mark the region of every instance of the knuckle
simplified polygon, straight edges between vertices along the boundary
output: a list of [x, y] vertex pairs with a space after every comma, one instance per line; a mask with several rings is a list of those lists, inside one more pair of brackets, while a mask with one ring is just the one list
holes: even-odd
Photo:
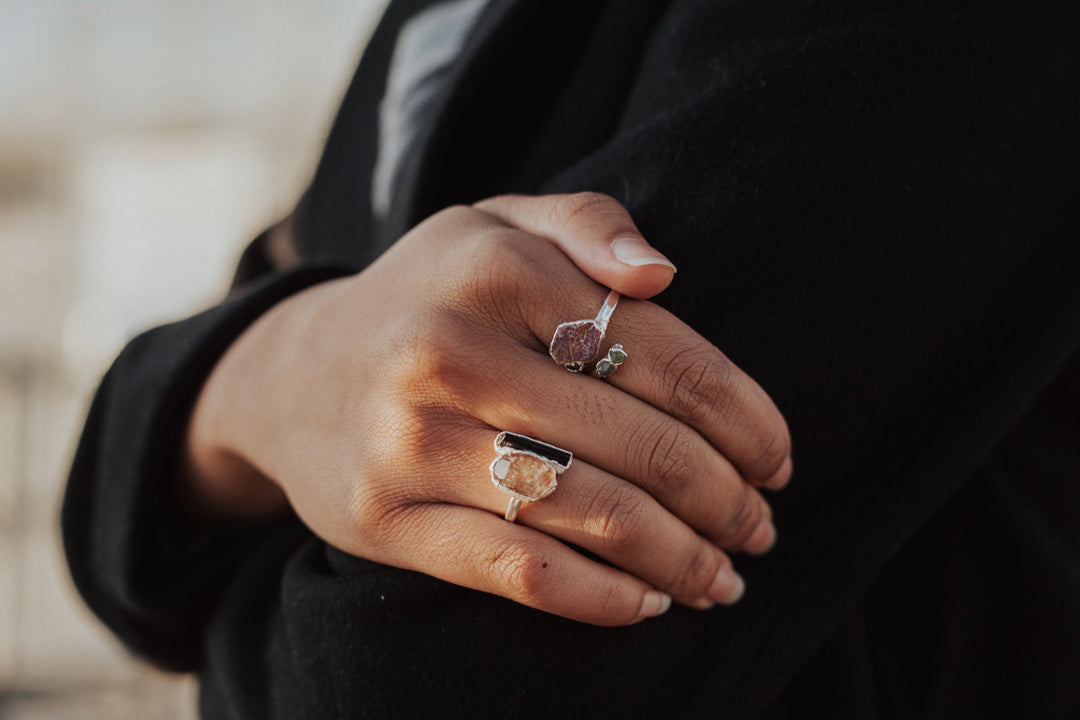
[[785, 423], [779, 430], [764, 434], [756, 454], [756, 458], [745, 471], [747, 475], [756, 481], [763, 482], [769, 480], [779, 473], [786, 459], [791, 453], [791, 438]]
[[715, 553], [702, 543], [682, 562], [676, 565], [677, 571], [673, 576], [666, 589], [671, 594], [687, 597], [698, 597], [705, 594], [715, 577], [718, 570], [718, 565], [715, 558]]
[[427, 217], [410, 230], [405, 236], [419, 241], [420, 237], [430, 233], [437, 237], [455, 237], [463, 235], [462, 229], [475, 226], [481, 213], [477, 210], [459, 204], [446, 207]]
[[595, 602], [595, 614], [599, 625], [616, 626], [631, 623], [636, 619], [638, 608], [627, 602], [626, 594], [622, 586], [616, 583], [610, 583], [603, 588]]
[[694, 424], [718, 419], [735, 422], [730, 416], [737, 411], [732, 400], [734, 375], [731, 363], [715, 350], [693, 348], [678, 353], [671, 359], [662, 375], [670, 392], [670, 407], [675, 415]]
[[466, 267], [471, 271], [466, 276], [473, 286], [483, 286], [497, 290], [508, 289], [513, 286], [506, 280], [519, 270], [522, 264], [520, 257], [520, 245], [515, 238], [515, 233], [502, 228], [493, 228], [478, 231], [465, 249], [463, 260]]
[[462, 204], [456, 204], [443, 208], [430, 217], [431, 220], [453, 223], [458, 224], [475, 222], [478, 215], [478, 210], [472, 207]]
[[451, 313], [441, 313], [433, 322], [434, 328], [417, 328], [392, 349], [394, 360], [383, 372], [393, 390], [391, 403], [398, 405], [411, 400], [423, 402], [435, 398], [452, 396], [457, 388], [467, 386], [475, 361], [476, 345], [484, 341], [461, 318]]
[[358, 482], [350, 485], [343, 500], [348, 528], [357, 541], [363, 542], [378, 538], [392, 538], [403, 517], [410, 506], [399, 497], [394, 489]]
[[426, 480], [423, 468], [430, 468], [445, 450], [438, 445], [451, 445], [458, 425], [451, 409], [429, 404], [420, 404], [410, 401], [400, 401], [392, 405], [385, 402], [379, 411], [366, 419], [362, 432], [351, 433], [357, 440], [342, 451], [336, 464], [334, 477], [327, 477], [321, 484], [326, 494], [315, 499], [324, 507], [330, 506], [343, 523], [342, 530], [351, 533], [354, 542], [362, 546], [397, 538], [411, 512], [425, 503], [437, 500], [438, 488]]
[[631, 542], [638, 537], [646, 512], [646, 499], [643, 493], [628, 485], [618, 484], [602, 489], [590, 498], [589, 505], [584, 514], [588, 526], [585, 531], [593, 530], [591, 534], [599, 537], [607, 546], [621, 546]]
[[720, 541], [729, 546], [734, 546], [746, 541], [753, 532], [761, 519], [761, 504], [757, 502], [753, 492], [744, 484], [740, 483], [740, 490], [723, 509], [718, 524]]
[[557, 227], [563, 227], [586, 220], [595, 216], [609, 216], [614, 213], [624, 213], [621, 205], [613, 198], [602, 193], [588, 191], [557, 196], [549, 211], [549, 221]]
[[365, 491], [362, 484], [356, 483], [351, 485], [346, 492], [347, 496], [344, 503], [348, 520], [353, 528], [363, 529], [381, 525], [388, 513], [385, 503], [371, 493]]
[[496, 586], [505, 588], [511, 598], [524, 604], [535, 606], [542, 598], [545, 585], [546, 563], [543, 553], [533, 545], [518, 541], [499, 546], [489, 551], [485, 564]]
[[689, 460], [692, 444], [692, 440], [689, 431], [683, 426], [676, 424], [664, 428], [660, 431], [651, 447], [645, 466], [648, 470], [653, 489], [658, 497], [674, 497], [682, 494], [692, 481], [693, 473]]
[[527, 280], [535, 275], [535, 259], [521, 231], [498, 227], [491, 227], [476, 232], [472, 240], [463, 250], [459, 260], [460, 272], [455, 297], [451, 298], [453, 305], [477, 315], [492, 316], [508, 306], [516, 307], [525, 287]]
[[421, 468], [442, 465], [444, 457], [452, 456], [459, 438], [460, 418], [453, 409], [426, 402], [410, 402], [371, 420], [370, 429], [375, 440], [365, 444], [364, 451], [368, 457], [366, 461], [373, 469], [390, 477], [412, 480], [421, 478], [423, 472]]

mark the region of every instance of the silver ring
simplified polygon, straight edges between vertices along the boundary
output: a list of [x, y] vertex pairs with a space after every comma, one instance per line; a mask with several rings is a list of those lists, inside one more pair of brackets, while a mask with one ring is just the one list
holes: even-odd
[[595, 369], [597, 376], [604, 380], [609, 377], [627, 360], [628, 355], [621, 344], [615, 344], [609, 350], [605, 357], [597, 362]]
[[505, 516], [506, 521], [514, 522], [522, 503], [539, 501], [553, 493], [557, 486], [556, 476], [569, 468], [573, 457], [570, 452], [524, 435], [503, 431], [496, 436], [494, 445], [497, 456], [490, 466], [492, 482], [502, 492], [511, 496]]
[[571, 372], [581, 372], [599, 353], [600, 346], [605, 336], [608, 323], [617, 305], [620, 296], [618, 292], [611, 290], [607, 296], [595, 319], [588, 319], [562, 323], [556, 329], [549, 347], [551, 358]]

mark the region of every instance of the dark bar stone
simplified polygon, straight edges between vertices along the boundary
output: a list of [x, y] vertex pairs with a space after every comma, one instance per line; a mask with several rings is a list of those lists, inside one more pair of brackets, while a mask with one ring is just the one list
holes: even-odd
[[572, 458], [572, 453], [551, 445], [520, 434], [504, 431], [500, 446], [510, 449], [533, 453], [549, 460], [564, 468], [570, 465]]

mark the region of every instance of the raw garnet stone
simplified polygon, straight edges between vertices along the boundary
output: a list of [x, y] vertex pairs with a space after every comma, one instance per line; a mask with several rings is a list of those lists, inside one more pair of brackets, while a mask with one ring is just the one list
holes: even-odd
[[550, 353], [554, 360], [563, 366], [576, 365], [583, 366], [593, 360], [599, 352], [599, 347], [604, 334], [593, 320], [582, 320], [561, 325], [557, 328], [550, 347]]

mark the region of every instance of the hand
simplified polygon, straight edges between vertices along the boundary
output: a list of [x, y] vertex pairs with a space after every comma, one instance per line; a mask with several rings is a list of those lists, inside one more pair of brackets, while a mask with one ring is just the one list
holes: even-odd
[[[738, 599], [743, 587], [724, 549], [766, 551], [775, 537], [769, 508], [755, 487], [781, 487], [791, 475], [790, 441], [784, 420], [764, 391], [703, 338], [662, 308], [643, 300], [670, 284], [674, 268], [646, 244], [621, 205], [604, 195], [537, 196], [507, 196], [442, 211], [419, 225], [361, 274], [314, 287], [280, 303], [249, 328], [222, 358], [200, 395], [188, 436], [190, 478], [200, 503], [210, 511], [250, 516], [272, 514], [288, 502], [315, 533], [343, 551], [507, 597], [535, 608], [593, 624], [625, 625], [660, 613], [674, 600], [697, 608]], [[575, 459], [552, 496], [522, 507], [516, 524], [502, 519], [508, 500], [489, 480], [493, 438], [499, 429], [525, 434], [572, 451]], [[603, 284], [625, 293], [608, 329], [607, 343], [622, 342], [632, 357], [609, 381], [570, 373], [551, 361], [546, 346], [559, 322], [593, 317], [606, 294]], [[612, 240], [616, 249], [640, 255], [629, 264], [616, 259]], [[568, 544], [593, 552], [612, 565], [590, 560]]]

